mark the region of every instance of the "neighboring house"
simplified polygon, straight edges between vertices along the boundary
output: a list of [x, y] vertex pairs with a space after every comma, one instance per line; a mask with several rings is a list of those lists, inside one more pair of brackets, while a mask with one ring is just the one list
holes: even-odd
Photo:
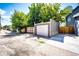
[[77, 6], [72, 12], [72, 13], [67, 16], [66, 19], [66, 25], [68, 26], [72, 26], [74, 29], [74, 33], [79, 36], [79, 6]]
[[67, 16], [66, 19], [66, 25], [69, 26], [74, 26], [74, 23], [76, 19], [75, 17], [79, 16], [79, 6], [77, 6], [72, 12], [72, 13]]

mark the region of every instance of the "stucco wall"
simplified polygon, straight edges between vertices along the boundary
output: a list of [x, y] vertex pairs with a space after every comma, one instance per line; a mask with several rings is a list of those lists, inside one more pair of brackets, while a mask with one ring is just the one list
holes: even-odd
[[50, 28], [49, 27], [50, 23], [48, 22], [44, 22], [46, 23], [41, 23], [35, 24], [34, 28], [35, 26], [35, 34], [38, 35], [48, 37], [49, 35]]
[[50, 29], [51, 33], [50, 31], [50, 36], [57, 34], [58, 34], [58, 22], [54, 21], [55, 20], [50, 20], [50, 25], [51, 31]]
[[[53, 20], [50, 20], [50, 22], [47, 22], [35, 24], [35, 33], [38, 35], [52, 37], [50, 36], [54, 35], [58, 33], [58, 23]], [[39, 28], [37, 28], [38, 26]], [[46, 35], [45, 33], [46, 31]], [[46, 27], [46, 25], [47, 25], [47, 26]], [[40, 26], [41, 27], [39, 27], [39, 26]], [[44, 26], [45, 26], [45, 27], [44, 28]], [[47, 28], [48, 28], [48, 29], [47, 30]], [[38, 32], [40, 33], [37, 33]], [[48, 33], [48, 34], [47, 35], [47, 33]]]
[[48, 35], [48, 25], [39, 25], [41, 26], [37, 26], [37, 35], [49, 36]]

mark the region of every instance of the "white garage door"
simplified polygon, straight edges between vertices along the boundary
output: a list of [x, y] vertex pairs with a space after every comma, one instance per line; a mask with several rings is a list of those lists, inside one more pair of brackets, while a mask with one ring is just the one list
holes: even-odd
[[48, 25], [39, 25], [35, 28], [37, 28], [37, 35], [48, 36]]

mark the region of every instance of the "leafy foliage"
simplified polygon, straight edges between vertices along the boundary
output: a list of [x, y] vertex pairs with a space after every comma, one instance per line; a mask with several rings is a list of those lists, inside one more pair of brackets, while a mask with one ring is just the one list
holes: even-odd
[[2, 29], [7, 30], [11, 30], [11, 25], [4, 25], [2, 28]]
[[27, 16], [22, 12], [17, 11], [15, 10], [13, 14], [11, 16], [12, 27], [14, 30], [15, 32], [17, 28], [18, 29], [20, 30], [21, 28], [26, 26], [27, 24]]
[[65, 21], [65, 17], [70, 13], [72, 12], [72, 8], [73, 7], [69, 6], [61, 10], [61, 8], [60, 10], [61, 4], [57, 3], [52, 3], [54, 4], [48, 3], [50, 4], [46, 3], [32, 3], [30, 7], [29, 5], [29, 12], [26, 16], [23, 12], [20, 12], [15, 10], [11, 17], [12, 22], [11, 20], [12, 24], [12, 26], [15, 31], [18, 27], [19, 31], [22, 27], [30, 26], [34, 26], [34, 23], [46, 22], [50, 20], [51, 19], [52, 19], [58, 22], [60, 21], [61, 22]]
[[28, 22], [29, 26], [33, 26], [35, 22], [36, 23], [45, 22], [49, 21], [49, 19], [52, 19], [58, 22], [61, 21], [61, 22], [65, 21], [65, 17], [70, 13], [72, 12], [72, 7], [70, 6], [67, 7], [62, 10], [60, 9], [61, 5], [62, 4], [56, 3], [53, 4], [49, 3], [50, 4], [44, 3], [35, 3], [37, 4], [34, 3], [32, 4], [31, 5], [29, 8], [30, 11], [28, 15]]
[[40, 12], [41, 4], [36, 4], [35, 3], [31, 4], [31, 6], [29, 8], [30, 12], [29, 10], [28, 19], [28, 26], [33, 26], [35, 24], [33, 23], [37, 23], [42, 22], [40, 20], [41, 18], [39, 16]]

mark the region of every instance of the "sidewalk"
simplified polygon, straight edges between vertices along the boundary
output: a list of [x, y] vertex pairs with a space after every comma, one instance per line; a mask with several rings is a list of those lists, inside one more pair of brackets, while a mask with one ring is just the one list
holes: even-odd
[[[60, 48], [73, 52], [79, 54], [79, 37], [77, 36], [72, 35], [68, 34], [70, 35], [66, 34], [68, 35], [59, 35], [52, 37], [49, 39], [44, 39], [47, 44], [53, 45]], [[59, 36], [60, 36], [60, 37], [59, 38]], [[55, 39], [56, 39], [56, 40], [55, 41]], [[63, 40], [63, 41], [62, 42], [62, 40]]]

